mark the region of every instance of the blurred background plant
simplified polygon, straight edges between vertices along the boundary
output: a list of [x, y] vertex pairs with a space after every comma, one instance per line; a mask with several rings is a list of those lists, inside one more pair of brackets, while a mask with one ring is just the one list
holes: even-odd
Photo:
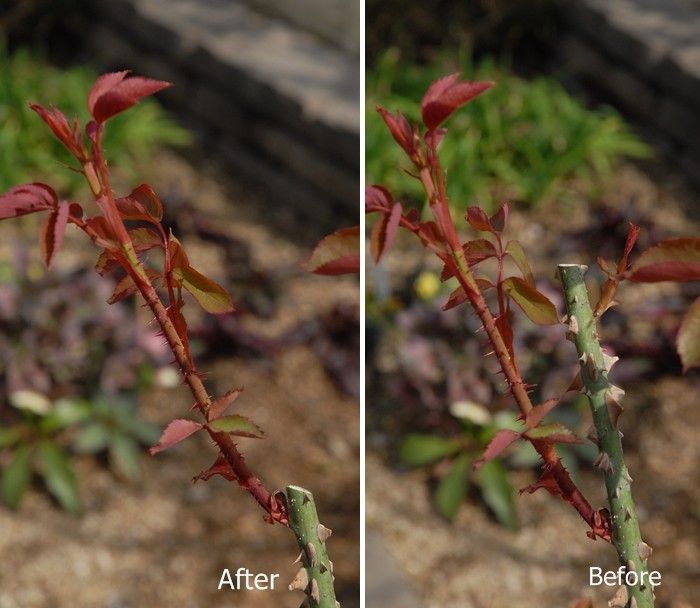
[[28, 255], [28, 249], [18, 240], [13, 246], [13, 259], [0, 263], [0, 415], [0, 493], [4, 504], [17, 508], [35, 472], [40, 476], [48, 490], [67, 511], [79, 514], [80, 503], [72, 456], [79, 453], [106, 454], [113, 473], [130, 482], [138, 482], [141, 445], [152, 444], [159, 436], [158, 428], [139, 419], [136, 396], [154, 382], [158, 366], [167, 369], [167, 352], [155, 331], [142, 331], [136, 321], [134, 307], [127, 304], [105, 306], [114, 286], [96, 274], [93, 269], [47, 272], [41, 264]]
[[497, 86], [452, 117], [449, 127], [450, 135], [443, 143], [441, 157], [449, 175], [448, 189], [451, 200], [461, 206], [477, 203], [489, 211], [503, 200], [534, 205], [546, 199], [568, 200], [574, 190], [579, 195], [595, 197], [613, 174], [615, 168], [623, 158], [645, 158], [651, 155], [650, 148], [632, 132], [617, 112], [610, 108], [589, 109], [565, 90], [554, 78], [541, 76], [526, 80], [517, 76], [502, 62], [486, 57], [474, 63], [466, 50], [452, 55], [439, 54], [425, 65], [406, 61], [398, 49], [392, 48], [381, 55], [373, 69], [367, 71], [366, 137], [368, 182], [386, 184], [397, 198], [406, 197], [422, 201], [420, 182], [396, 170], [405, 164], [402, 150], [398, 148], [374, 107], [379, 103], [391, 111], [398, 109], [413, 121], [418, 120], [420, 99], [430, 83], [445, 74], [460, 70], [466, 79], [496, 81]]
[[[40, 178], [55, 185], [61, 196], [74, 196], [85, 189], [85, 180], [80, 174], [65, 170], [61, 163], [70, 164], [71, 156], [29, 107], [27, 100], [59, 107], [70, 120], [77, 115], [84, 125], [88, 114], [83, 93], [90, 88], [97, 75], [91, 68], [76, 66], [60, 69], [47, 63], [42, 56], [21, 48], [9, 54], [4, 42], [0, 41], [0, 166], [0, 191], [4, 191], [16, 183], [30, 182]], [[105, 134], [105, 148], [120, 178], [130, 183], [146, 174], [155, 148], [159, 145], [184, 146], [192, 140], [188, 132], [176, 124], [154, 100], [146, 100], [131, 112], [117, 117]]]

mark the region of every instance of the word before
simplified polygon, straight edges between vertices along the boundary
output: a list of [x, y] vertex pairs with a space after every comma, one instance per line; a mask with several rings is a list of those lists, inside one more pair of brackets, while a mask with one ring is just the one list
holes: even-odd
[[221, 575], [217, 590], [220, 590], [225, 587], [234, 590], [274, 590], [275, 586], [275, 579], [279, 578], [280, 574], [253, 573], [244, 567], [240, 567], [233, 576], [229, 569], [224, 569]]
[[616, 572], [615, 570], [603, 572], [602, 568], [591, 566], [589, 570], [589, 585], [596, 586], [604, 585], [613, 587], [623, 585], [630, 587], [649, 584], [653, 587], [661, 585], [661, 573], [657, 571], [643, 572], [640, 574], [632, 570], [627, 570], [625, 566], [620, 566]]

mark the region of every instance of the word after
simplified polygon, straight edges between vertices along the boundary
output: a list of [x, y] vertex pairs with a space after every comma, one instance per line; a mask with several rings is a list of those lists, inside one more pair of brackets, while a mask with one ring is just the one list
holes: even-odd
[[275, 586], [275, 581], [279, 578], [280, 574], [253, 573], [244, 567], [240, 567], [233, 575], [229, 569], [223, 569], [217, 589], [219, 590], [227, 588], [233, 590], [274, 590]]

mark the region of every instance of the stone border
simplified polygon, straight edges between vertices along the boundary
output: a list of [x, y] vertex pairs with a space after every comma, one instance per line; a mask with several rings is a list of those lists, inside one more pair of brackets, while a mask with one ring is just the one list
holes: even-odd
[[176, 85], [159, 96], [202, 134], [201, 140], [239, 176], [260, 183], [279, 204], [292, 206], [299, 216], [310, 219], [326, 229], [357, 220], [359, 205], [360, 66], [358, 58], [330, 46], [313, 36], [274, 19], [260, 15], [235, 0], [114, 0], [96, 4], [97, 18], [89, 34], [88, 46], [104, 69], [132, 69], [148, 76], [173, 81]]
[[700, 2], [695, 0], [558, 0], [556, 4], [562, 31], [551, 41], [552, 47], [564, 60], [566, 69], [585, 85], [594, 88], [649, 132], [653, 140], [670, 159], [686, 173], [696, 185], [700, 185]]

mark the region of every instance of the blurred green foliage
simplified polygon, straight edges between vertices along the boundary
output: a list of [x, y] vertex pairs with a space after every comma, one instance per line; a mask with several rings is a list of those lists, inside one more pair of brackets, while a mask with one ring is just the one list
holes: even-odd
[[566, 198], [568, 190], [574, 186], [586, 196], [593, 196], [613, 173], [617, 163], [624, 157], [643, 158], [650, 155], [650, 148], [632, 133], [619, 114], [609, 108], [590, 110], [572, 96], [553, 78], [545, 77], [523, 80], [486, 57], [474, 66], [466, 52], [450, 62], [445, 55], [426, 65], [404, 63], [398, 51], [392, 48], [380, 58], [374, 71], [367, 71], [366, 168], [368, 183], [380, 183], [387, 186], [395, 196], [424, 200], [420, 182], [399, 171], [397, 167], [411, 168], [402, 150], [396, 145], [374, 108], [379, 104], [393, 112], [398, 109], [412, 121], [419, 120], [421, 99], [431, 82], [448, 73], [461, 71], [466, 79], [496, 81], [497, 85], [453, 115], [446, 123], [449, 132], [441, 146], [441, 158], [448, 175], [448, 194], [461, 208], [476, 203], [489, 210], [503, 200], [518, 201], [533, 204], [547, 198]]
[[[473, 463], [483, 455], [485, 448], [499, 429], [523, 430], [514, 413], [504, 411], [492, 413], [484, 406], [468, 400], [451, 404], [450, 413], [460, 422], [461, 432], [449, 437], [440, 434], [424, 433], [413, 433], [405, 435], [398, 446], [398, 461], [404, 465], [414, 468], [431, 467], [438, 478], [433, 499], [436, 509], [448, 520], [454, 519], [460, 507], [471, 495], [476, 493], [496, 519], [504, 526], [513, 529], [519, 527], [514, 488], [508, 478], [508, 471], [513, 468], [531, 469], [542, 462], [530, 443], [521, 440], [508, 450], [506, 457], [485, 462], [478, 470], [473, 471]], [[578, 477], [578, 460], [590, 461], [594, 454], [593, 446], [586, 444], [568, 446], [558, 446], [563, 461], [574, 478]], [[580, 416], [579, 411], [587, 406], [584, 399], [577, 407], [559, 410], [554, 417], [571, 423], [576, 429]]]
[[[454, 519], [461, 505], [467, 499], [471, 487], [476, 490], [483, 501], [501, 524], [510, 528], [516, 528], [518, 524], [513, 488], [507, 478], [506, 467], [502, 460], [494, 460], [484, 464], [478, 471], [473, 471], [472, 464], [478, 459], [488, 443], [499, 428], [518, 428], [514, 415], [507, 413], [492, 414], [484, 407], [472, 402], [462, 402], [452, 407], [453, 415], [459, 419], [464, 431], [457, 436], [449, 437], [425, 433], [416, 433], [405, 436], [399, 445], [398, 458], [401, 463], [411, 467], [420, 467], [436, 465], [445, 472], [439, 477], [434, 495], [434, 504], [441, 515], [450, 520]], [[537, 455], [529, 444], [524, 443], [518, 447], [521, 460], [537, 461]]]
[[0, 429], [0, 448], [10, 455], [0, 474], [0, 499], [11, 508], [18, 508], [34, 474], [39, 476], [50, 493], [66, 511], [77, 516], [82, 510], [77, 479], [72, 454], [108, 452], [111, 469], [125, 480], [136, 482], [140, 477], [141, 444], [151, 445], [158, 440], [159, 428], [137, 418], [133, 402], [116, 402], [100, 397], [90, 401], [79, 399], [61, 399], [53, 403], [42, 394], [22, 389], [11, 394], [10, 402], [20, 413], [20, 418], [11, 425]]
[[79, 514], [82, 509], [75, 469], [76, 455], [83, 454], [105, 455], [112, 471], [124, 481], [137, 482], [140, 476], [140, 460], [145, 452], [142, 446], [155, 444], [159, 436], [159, 428], [142, 420], [138, 411], [138, 394], [154, 383], [156, 366], [165, 366], [170, 353], [155, 331], [143, 331], [136, 322], [134, 307], [123, 302], [109, 307], [105, 303], [114, 288], [113, 281], [100, 277], [91, 268], [72, 271], [55, 269], [50, 272], [29, 256], [26, 246], [17, 240], [10, 260], [0, 262], [0, 501], [12, 508], [18, 508], [27, 489], [35, 478], [41, 479], [46, 490], [70, 513]]
[[[64, 70], [52, 66], [40, 57], [20, 49], [10, 55], [0, 41], [0, 161], [0, 193], [17, 184], [40, 180], [51, 184], [63, 196], [72, 196], [85, 189], [83, 176], [65, 169], [65, 163], [72, 167], [70, 155], [36, 114], [28, 106], [29, 101], [60, 108], [70, 121], [77, 116], [84, 128], [89, 115], [84, 101], [98, 74], [87, 67], [72, 67]], [[187, 131], [177, 125], [154, 100], [145, 100], [132, 110], [113, 119], [106, 130], [105, 148], [110, 164], [116, 168], [117, 176], [129, 182], [143, 180], [148, 172], [149, 162], [157, 145], [186, 145], [191, 139]]]

